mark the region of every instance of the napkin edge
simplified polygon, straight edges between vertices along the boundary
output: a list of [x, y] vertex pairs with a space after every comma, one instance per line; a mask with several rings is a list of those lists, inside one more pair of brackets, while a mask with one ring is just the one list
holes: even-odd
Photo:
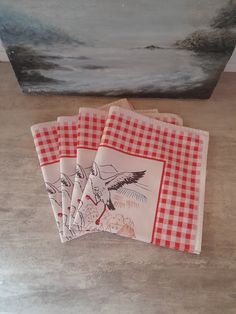
[[160, 126], [167, 127], [167, 128], [179, 131], [180, 130], [188, 132], [192, 132], [195, 134], [200, 135], [200, 134], [206, 137], [209, 137], [209, 132], [205, 130], [197, 129], [184, 126], [176, 125], [157, 120], [154, 118], [148, 117], [138, 113], [134, 111], [127, 110], [123, 108], [121, 108], [117, 106], [112, 106], [109, 111], [109, 115], [110, 114], [114, 111], [127, 114], [130, 114], [138, 119], [142, 120], [140, 121], [151, 123], [155, 125]]

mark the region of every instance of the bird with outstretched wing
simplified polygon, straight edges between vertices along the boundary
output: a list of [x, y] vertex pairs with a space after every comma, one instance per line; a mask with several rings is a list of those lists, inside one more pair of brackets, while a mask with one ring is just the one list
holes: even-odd
[[110, 210], [115, 210], [115, 206], [112, 202], [111, 195], [111, 191], [117, 191], [125, 185], [133, 184], [138, 182], [145, 174], [146, 170], [142, 171], [132, 172], [120, 172], [110, 177], [106, 178], [102, 178], [101, 173], [99, 167], [96, 162], [94, 162], [91, 173], [89, 177], [90, 182], [95, 201], [90, 195], [86, 195], [86, 198], [91, 201], [96, 205], [101, 202], [104, 204], [104, 208], [101, 214], [95, 223], [99, 225], [101, 218], [105, 212], [107, 208]]

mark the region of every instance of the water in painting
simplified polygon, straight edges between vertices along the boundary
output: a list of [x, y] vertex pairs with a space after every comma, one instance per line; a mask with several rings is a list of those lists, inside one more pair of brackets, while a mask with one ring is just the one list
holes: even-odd
[[27, 93], [40, 94], [91, 95], [116, 96], [186, 98], [208, 98], [211, 94], [223, 69], [231, 55], [236, 43], [236, 0], [216, 0], [91, 0], [41, 0], [37, 1], [25, 0], [20, 1], [6, 0], [0, 0], [0, 35], [22, 90]]

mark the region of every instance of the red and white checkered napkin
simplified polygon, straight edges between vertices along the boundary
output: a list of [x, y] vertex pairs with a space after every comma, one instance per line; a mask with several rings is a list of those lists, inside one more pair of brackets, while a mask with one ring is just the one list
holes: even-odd
[[[73, 122], [65, 134], [62, 135], [61, 140], [64, 141], [65, 151], [61, 153], [64, 154], [64, 158], [61, 158], [61, 171], [65, 174], [70, 175], [73, 180], [73, 187], [70, 183], [69, 193], [65, 196], [67, 200], [63, 209], [66, 214], [66, 223], [65, 230], [68, 231], [68, 227], [79, 236], [78, 231], [78, 226], [71, 229], [71, 223], [78, 204], [79, 200], [82, 195], [81, 188], [85, 187], [86, 179], [86, 172], [92, 165], [95, 156], [94, 154], [94, 146], [91, 148], [90, 141], [94, 144], [93, 141], [94, 136], [93, 131], [99, 138], [96, 149], [99, 143], [105, 123], [105, 119], [101, 118], [108, 116], [105, 113], [110, 107], [115, 105], [124, 108], [133, 110], [133, 106], [125, 99], [121, 99], [119, 100], [102, 106], [98, 109], [88, 108], [81, 108], [79, 112], [79, 116], [72, 117]], [[87, 116], [92, 118], [91, 126], [87, 122]], [[62, 119], [66, 122], [66, 116]], [[102, 129], [99, 127], [102, 122]], [[82, 151], [80, 154], [79, 152], [82, 147]], [[100, 130], [96, 130], [97, 127]]]
[[77, 131], [77, 124], [78, 116], [65, 116], [63, 117], [58, 117], [57, 121], [58, 123], [58, 138], [59, 148], [60, 168], [61, 190], [62, 202], [63, 224], [63, 234], [67, 239], [71, 239], [75, 238], [84, 234], [84, 232], [75, 227], [72, 231], [69, 228], [69, 220], [71, 200], [72, 193], [74, 185], [76, 162]]
[[[78, 116], [65, 116], [63, 117], [58, 117], [57, 121], [58, 123], [58, 141], [59, 147], [60, 169], [61, 187], [62, 203], [63, 225], [63, 235], [68, 239], [72, 239], [85, 234], [81, 231], [76, 226], [70, 230], [69, 227], [69, 220], [71, 204], [71, 198], [73, 189], [76, 170], [76, 158], [77, 136], [77, 130]], [[103, 110], [108, 110], [113, 105], [120, 106], [126, 108], [133, 108], [126, 99], [124, 99], [99, 107]]]
[[[92, 167], [93, 162], [96, 155], [96, 152], [99, 145], [107, 117], [107, 113], [103, 112], [103, 111], [90, 108], [81, 108], [79, 112], [78, 119], [78, 129], [77, 150], [76, 169], [75, 182], [72, 195], [71, 202], [70, 211], [69, 228], [72, 229], [72, 225], [75, 217], [78, 212], [78, 209], [81, 204], [81, 200], [82, 194]], [[152, 116], [158, 119], [169, 121], [174, 124], [178, 124], [182, 125], [183, 121], [179, 116], [172, 114], [165, 113], [159, 114], [157, 108], [153, 110], [140, 110], [139, 112], [146, 115]], [[116, 103], [120, 104], [120, 100]]]
[[100, 142], [102, 134], [105, 124], [107, 113], [104, 111], [98, 109], [86, 108], [80, 108], [78, 116], [77, 127], [77, 149], [76, 166], [74, 186], [72, 194], [71, 202], [71, 206], [69, 224], [70, 228], [71, 228], [77, 211], [80, 204], [80, 200], [89, 175], [91, 170], [92, 165], [96, 154], [96, 151]]
[[62, 242], [69, 240], [63, 236], [62, 217], [61, 189], [60, 176], [59, 162], [58, 145], [58, 132], [57, 130], [58, 126], [57, 122], [49, 122], [33, 125], [31, 129], [36, 149], [44, 180], [53, 211], [57, 225], [60, 236]]
[[209, 136], [207, 132], [169, 124], [145, 117], [139, 114], [115, 107], [111, 107], [110, 111], [94, 163], [93, 169], [90, 175], [80, 203], [79, 213], [76, 217], [76, 223], [80, 225], [82, 229], [103, 230], [166, 247], [194, 253], [200, 253], [201, 245], [204, 199], [207, 153]]

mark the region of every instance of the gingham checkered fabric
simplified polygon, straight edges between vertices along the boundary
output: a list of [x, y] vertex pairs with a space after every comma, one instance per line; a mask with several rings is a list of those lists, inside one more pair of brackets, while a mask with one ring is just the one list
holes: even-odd
[[44, 166], [52, 163], [59, 162], [58, 140], [58, 123], [56, 122], [46, 122], [46, 123], [35, 125], [33, 129], [32, 128], [32, 133], [37, 153], [40, 165], [40, 166]]
[[70, 116], [68, 117], [62, 117], [58, 118], [60, 119], [58, 124], [59, 142], [59, 156], [62, 157], [76, 157], [77, 137], [77, 116]]
[[77, 148], [97, 149], [99, 145], [104, 127], [106, 121], [107, 113], [103, 112], [104, 111], [94, 109], [86, 108], [81, 108], [79, 111], [78, 120], [77, 131], [78, 129], [77, 137], [78, 141], [77, 144]]
[[116, 107], [111, 107], [101, 141], [100, 146], [110, 147], [122, 152], [164, 161], [165, 165], [164, 175], [161, 190], [152, 240], [153, 244], [189, 252], [196, 252], [197, 231], [201, 233], [202, 216], [205, 180], [206, 157], [209, 137], [208, 132], [183, 127], [175, 126], [151, 119], [142, 116]]
[[[97, 149], [100, 143], [101, 138], [104, 127], [106, 122], [107, 114], [99, 110], [87, 108], [81, 108], [79, 112], [78, 118], [77, 133], [77, 148], [82, 148]], [[170, 114], [164, 114], [156, 113], [156, 118], [161, 121], [177, 125], [182, 125], [182, 119], [176, 115]], [[148, 113], [146, 110], [146, 114]], [[151, 115], [155, 116], [154, 114]]]

